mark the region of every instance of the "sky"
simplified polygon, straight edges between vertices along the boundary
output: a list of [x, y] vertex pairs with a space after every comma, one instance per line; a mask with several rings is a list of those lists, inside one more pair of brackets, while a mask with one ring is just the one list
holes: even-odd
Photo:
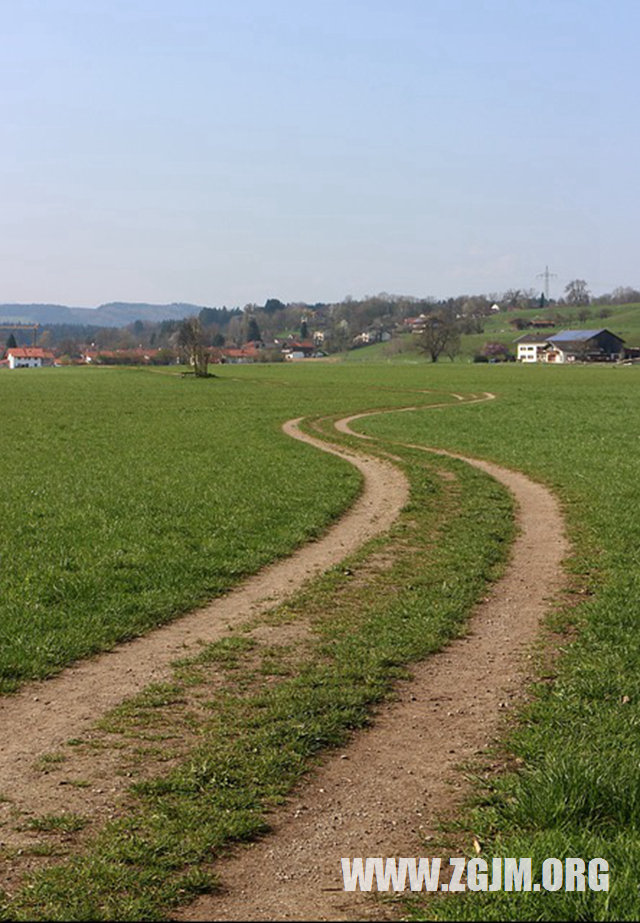
[[640, 122], [637, 117], [640, 0], [58, 0], [0, 0], [3, 53], [0, 57], [0, 302], [43, 302], [92, 307], [109, 301], [188, 302], [205, 305], [263, 304], [267, 298], [314, 303], [386, 292], [420, 297], [502, 292], [508, 288], [543, 288], [539, 273], [550, 267], [552, 296], [559, 297], [571, 279], [585, 279], [595, 295], [640, 282], [637, 264]]

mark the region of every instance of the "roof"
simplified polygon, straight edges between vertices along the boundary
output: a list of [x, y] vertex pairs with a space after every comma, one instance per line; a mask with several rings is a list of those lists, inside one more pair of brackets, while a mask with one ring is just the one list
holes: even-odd
[[515, 343], [523, 343], [538, 344], [542, 345], [548, 342], [549, 338], [543, 334], [533, 334], [529, 333], [521, 336], [514, 340]]
[[548, 339], [552, 342], [564, 342], [568, 341], [575, 342], [583, 342], [591, 339], [603, 333], [611, 333], [605, 327], [600, 329], [584, 330], [564, 330], [557, 334], [551, 335]]
[[312, 340], [292, 340], [286, 343], [286, 348], [291, 348], [297, 350], [312, 350], [316, 347]]
[[259, 351], [253, 347], [243, 347], [241, 348], [225, 348], [219, 349], [222, 355], [229, 358], [254, 358], [259, 356]]
[[47, 358], [53, 358], [53, 354], [39, 347], [11, 347], [7, 349], [7, 356], [11, 355], [15, 358], [38, 358], [42, 359]]

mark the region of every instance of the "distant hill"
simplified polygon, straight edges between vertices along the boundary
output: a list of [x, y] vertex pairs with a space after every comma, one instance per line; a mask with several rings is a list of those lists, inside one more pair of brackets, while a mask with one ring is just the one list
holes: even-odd
[[26, 323], [91, 325], [110, 327], [123, 327], [139, 319], [155, 322], [184, 317], [199, 313], [203, 306], [186, 303], [175, 303], [164, 305], [157, 305], [146, 303], [133, 303], [115, 302], [101, 305], [97, 308], [71, 307], [53, 304], [0, 304], [0, 322], [21, 322]]
[[82, 323], [74, 318], [73, 309], [61, 305], [46, 304], [0, 304], [0, 322], [49, 323], [71, 324]]

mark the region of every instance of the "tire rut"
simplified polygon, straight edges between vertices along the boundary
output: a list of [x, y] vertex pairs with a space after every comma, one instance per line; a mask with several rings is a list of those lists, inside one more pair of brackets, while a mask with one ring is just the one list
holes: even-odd
[[[470, 616], [467, 634], [412, 668], [412, 680], [399, 684], [396, 700], [378, 710], [371, 728], [355, 734], [350, 744], [311, 775], [271, 819], [271, 834], [216, 865], [222, 886], [221, 893], [203, 897], [173, 916], [174, 920], [350, 920], [398, 918], [391, 905], [365, 893], [343, 891], [341, 857], [430, 855], [428, 843], [437, 833], [441, 817], [454, 815], [469, 789], [457, 768], [461, 762], [475, 758], [503, 732], [505, 717], [522, 696], [528, 677], [526, 652], [538, 634], [541, 621], [566, 583], [562, 563], [569, 549], [558, 501], [548, 489], [524, 475], [493, 463], [423, 446], [410, 447], [453, 457], [484, 471], [509, 488], [516, 500], [519, 530], [506, 571]], [[338, 431], [369, 440], [351, 429], [351, 422], [373, 414], [367, 411], [336, 422]], [[495, 398], [488, 393], [472, 398], [477, 402]]]
[[[171, 663], [199, 651], [202, 642], [211, 643], [226, 635], [231, 627], [239, 625], [280, 604], [308, 581], [356, 550], [364, 542], [388, 530], [409, 498], [409, 488], [405, 474], [387, 461], [327, 443], [302, 432], [299, 419], [287, 421], [282, 428], [287, 435], [345, 459], [358, 468], [363, 476], [363, 490], [349, 510], [317, 540], [307, 543], [288, 557], [268, 566], [223, 597], [144, 636], [118, 646], [108, 652], [74, 664], [49, 680], [27, 684], [17, 694], [0, 698], [0, 824], [6, 824], [2, 839], [7, 845], [16, 812], [29, 815], [56, 812], [64, 809], [70, 795], [61, 785], [62, 772], [46, 774], [38, 763], [71, 739], [88, 733], [96, 721], [122, 702], [150, 685], [172, 679]], [[82, 800], [86, 813], [92, 813], [92, 802], [107, 799], [101, 788], [96, 788]]]
[[[312, 775], [273, 818], [273, 833], [219, 864], [225, 892], [203, 898], [173, 916], [177, 920], [280, 920], [381, 918], [389, 912], [368, 895], [343, 892], [340, 865], [341, 856], [420, 855], [440, 816], [456, 810], [465, 789], [454, 766], [480, 752], [500, 732], [504, 715], [524, 688], [523, 652], [536, 635], [541, 618], [549, 608], [551, 594], [563, 586], [561, 562], [568, 549], [558, 503], [547, 489], [520, 474], [490, 463], [416, 445], [475, 465], [506, 485], [517, 499], [519, 531], [508, 570], [470, 617], [468, 634], [413, 668], [413, 680], [399, 684], [397, 700], [381, 708], [371, 729], [357, 733], [347, 748]], [[350, 461], [363, 473], [363, 491], [353, 507], [319, 539], [263, 570], [224, 597], [141, 638], [68, 668], [52, 679], [27, 685], [16, 695], [0, 699], [0, 792], [13, 800], [0, 806], [0, 822], [17, 810], [32, 814], [59, 809], [66, 797], [59, 787], [59, 776], [45, 776], [33, 766], [39, 758], [91, 729], [96, 720], [149, 684], [171, 679], [171, 663], [198, 650], [201, 641], [214, 642], [236, 626], [278, 605], [311, 578], [344, 558], [367, 540], [388, 530], [409, 498], [407, 480], [400, 470], [389, 462], [302, 433], [299, 418], [283, 425], [285, 434]], [[349, 416], [336, 423], [336, 430], [368, 440], [349, 425], [372, 412]], [[434, 406], [451, 407], [494, 399], [489, 395], [455, 396], [457, 403]]]

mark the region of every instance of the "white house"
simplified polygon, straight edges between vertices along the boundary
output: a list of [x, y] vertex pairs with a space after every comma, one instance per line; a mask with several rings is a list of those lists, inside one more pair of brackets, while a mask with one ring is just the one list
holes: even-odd
[[9, 364], [9, 369], [42, 367], [44, 365], [52, 365], [54, 358], [53, 354], [38, 347], [10, 347], [7, 351], [6, 357]]
[[526, 334], [515, 341], [517, 344], [517, 361], [525, 363], [533, 363], [542, 361], [544, 351], [548, 343], [548, 339], [539, 334]]

